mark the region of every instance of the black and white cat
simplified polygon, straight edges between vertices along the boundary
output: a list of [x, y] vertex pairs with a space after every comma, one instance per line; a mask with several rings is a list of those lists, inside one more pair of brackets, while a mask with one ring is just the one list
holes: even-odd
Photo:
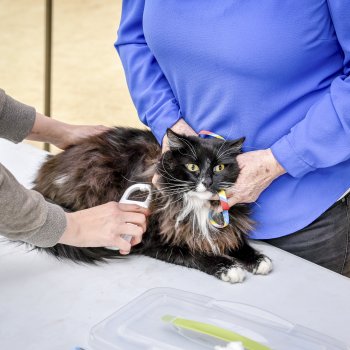
[[[240, 153], [244, 139], [225, 141], [218, 139], [204, 139], [193, 136], [178, 135], [169, 129], [167, 133], [169, 140], [170, 150], [162, 154], [160, 146], [150, 131], [116, 127], [100, 135], [91, 137], [55, 156], [51, 157], [41, 168], [35, 182], [35, 189], [54, 202], [72, 211], [83, 209], [113, 201], [119, 201], [125, 190], [134, 183], [150, 183], [155, 172], [159, 175], [157, 190], [153, 187], [148, 226], [142, 242], [132, 248], [131, 254], [141, 254], [171, 263], [197, 269], [232, 283], [243, 281], [246, 270], [254, 274], [268, 274], [272, 268], [271, 260], [254, 249], [247, 243], [246, 237], [253, 225], [249, 217], [249, 206], [241, 204], [233, 206], [229, 211], [230, 219], [229, 225], [223, 228], [216, 228], [209, 222], [209, 211], [219, 206], [219, 202], [210, 200], [213, 194], [234, 184], [239, 174], [239, 169], [236, 158]], [[117, 252], [104, 248], [78, 248], [60, 244], [50, 248], [40, 248], [59, 258], [66, 258], [78, 262], [90, 263], [120, 257]], [[217, 213], [215, 220], [220, 221], [221, 215]]]

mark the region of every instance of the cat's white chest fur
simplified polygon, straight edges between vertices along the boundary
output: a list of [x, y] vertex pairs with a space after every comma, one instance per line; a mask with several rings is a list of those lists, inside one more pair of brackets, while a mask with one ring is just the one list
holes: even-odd
[[188, 215], [193, 214], [193, 233], [197, 233], [201, 234], [203, 238], [207, 240], [211, 246], [214, 252], [218, 250], [212, 240], [210, 230], [211, 225], [209, 220], [210, 205], [208, 201], [212, 196], [212, 192], [208, 191], [199, 192], [195, 191], [190, 191], [184, 194], [183, 203], [184, 203], [183, 208], [178, 217], [176, 221], [176, 226], [177, 228], [181, 221], [185, 219]]

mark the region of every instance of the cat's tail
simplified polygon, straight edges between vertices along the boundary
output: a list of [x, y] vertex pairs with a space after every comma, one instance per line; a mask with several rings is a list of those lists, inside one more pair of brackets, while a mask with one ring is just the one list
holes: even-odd
[[106, 260], [121, 258], [124, 257], [118, 251], [101, 247], [91, 248], [85, 248], [75, 247], [67, 245], [62, 244], [58, 244], [52, 247], [46, 248], [35, 247], [34, 249], [47, 253], [55, 257], [60, 260], [64, 260], [68, 259], [76, 263], [95, 264], [99, 262], [106, 262]]

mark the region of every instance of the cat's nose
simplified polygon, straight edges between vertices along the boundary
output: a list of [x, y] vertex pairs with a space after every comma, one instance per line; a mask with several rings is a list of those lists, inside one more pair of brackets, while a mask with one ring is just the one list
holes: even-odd
[[204, 178], [202, 182], [205, 187], [208, 188], [212, 185], [213, 182], [211, 178]]

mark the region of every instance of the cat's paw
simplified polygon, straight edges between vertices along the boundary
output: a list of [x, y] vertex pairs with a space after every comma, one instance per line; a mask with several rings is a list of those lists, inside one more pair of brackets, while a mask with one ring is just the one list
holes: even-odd
[[266, 275], [270, 273], [272, 269], [273, 265], [271, 259], [266, 256], [262, 256], [262, 257], [257, 263], [252, 272], [254, 274]]
[[219, 276], [220, 279], [226, 282], [235, 283], [240, 283], [244, 281], [245, 277], [245, 272], [241, 267], [237, 266], [232, 266], [230, 267], [220, 271], [221, 272]]

